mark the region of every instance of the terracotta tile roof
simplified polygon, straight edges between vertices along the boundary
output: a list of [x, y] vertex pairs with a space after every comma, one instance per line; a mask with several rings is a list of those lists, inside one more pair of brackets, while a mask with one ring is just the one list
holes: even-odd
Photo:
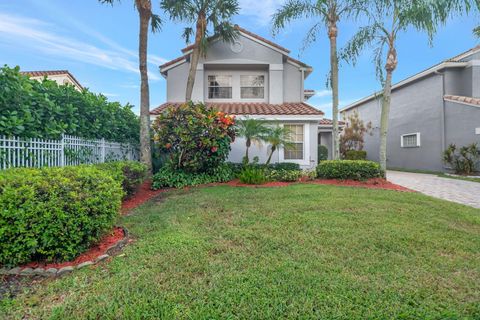
[[[323, 119], [319, 121], [320, 126], [321, 125], [328, 126], [333, 125], [333, 121], [329, 119]], [[345, 122], [343, 121], [338, 121], [338, 124], [341, 126], [345, 125]]]
[[476, 98], [463, 96], [447, 95], [445, 95], [443, 99], [455, 102], [471, 104], [480, 106], [480, 98]]
[[[270, 104], [266, 103], [207, 103], [208, 107], [213, 107], [228, 114], [237, 115], [323, 115], [323, 112], [305, 103], [300, 102], [298, 103]], [[178, 107], [184, 103], [178, 102], [173, 102], [169, 103], [167, 102], [150, 111], [151, 116], [161, 114], [169, 106]]]
[[189, 56], [188, 55], [185, 55], [181, 56], [177, 58], [172, 60], [165, 63], [160, 66], [160, 69], [162, 69], [169, 66], [181, 61], [184, 59], [185, 59]]
[[20, 74], [25, 75], [27, 75], [31, 77], [41, 77], [55, 75], [68, 75], [76, 84], [80, 89], [83, 89], [83, 87], [73, 75], [67, 70], [48, 70], [46, 71], [20, 71]]
[[[291, 51], [267, 39], [260, 36], [241, 27], [235, 24], [234, 28], [239, 31], [252, 37], [260, 41], [267, 43], [267, 44], [287, 53], [287, 55]], [[194, 44], [192, 44], [180, 50], [184, 53], [194, 48]], [[213, 39], [213, 37], [212, 36], [209, 40]]]

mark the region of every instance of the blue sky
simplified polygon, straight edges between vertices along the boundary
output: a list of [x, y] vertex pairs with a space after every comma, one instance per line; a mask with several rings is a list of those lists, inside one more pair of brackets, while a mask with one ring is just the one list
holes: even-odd
[[[123, 0], [114, 6], [102, 5], [96, 0], [16, 0], [0, 2], [0, 63], [12, 66], [19, 65], [22, 70], [43, 70], [68, 69], [85, 86], [94, 92], [104, 93], [111, 100], [134, 104], [134, 111], [138, 113], [139, 97], [139, 77], [137, 69], [138, 25], [138, 16], [133, 6], [133, 0]], [[324, 111], [327, 117], [331, 117], [330, 92], [325, 87], [326, 77], [329, 67], [329, 49], [327, 36], [320, 36], [318, 41], [301, 53], [302, 36], [315, 21], [303, 20], [295, 22], [274, 38], [271, 34], [270, 17], [285, 0], [240, 0], [241, 14], [234, 18], [234, 22], [291, 50], [291, 56], [314, 66], [314, 72], [306, 81], [305, 88], [317, 90], [317, 95], [308, 102]], [[469, 16], [452, 20], [437, 33], [432, 48], [428, 43], [426, 36], [413, 30], [401, 36], [398, 42], [399, 65], [393, 80], [398, 81], [480, 44], [471, 31], [480, 21], [479, 16]], [[185, 25], [166, 21], [161, 32], [149, 36], [149, 62], [151, 104], [152, 108], [165, 101], [166, 83], [157, 70], [159, 65], [180, 55], [180, 49], [186, 45], [180, 35]], [[380, 88], [371, 59], [371, 52], [365, 51], [355, 67], [343, 63], [340, 72], [340, 102], [343, 106], [372, 93]], [[340, 24], [339, 47], [352, 36], [360, 24], [353, 21], [345, 21]], [[158, 1], [152, 0], [156, 12], [166, 18], [159, 8]]]

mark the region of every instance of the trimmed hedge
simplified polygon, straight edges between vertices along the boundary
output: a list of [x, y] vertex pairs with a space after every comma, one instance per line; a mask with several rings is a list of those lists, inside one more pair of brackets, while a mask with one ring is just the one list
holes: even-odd
[[190, 173], [177, 170], [168, 164], [160, 169], [153, 177], [152, 189], [156, 190], [167, 187], [172, 188], [181, 188], [203, 184], [219, 182], [226, 182], [232, 180], [235, 175], [231, 167], [226, 164], [221, 165], [213, 170], [209, 173]]
[[348, 179], [355, 180], [367, 180], [367, 179], [383, 177], [384, 173], [381, 169], [379, 164], [373, 161], [357, 160], [328, 160], [320, 163], [317, 167], [317, 175], [319, 178], [332, 179], [340, 179], [344, 180]]
[[367, 152], [363, 150], [348, 150], [347, 152], [346, 150], [345, 159], [348, 160], [366, 160], [367, 154]]
[[112, 177], [110, 172], [100, 169], [95, 166], [80, 166], [76, 167], [32, 169], [28, 168], [11, 169], [0, 172], [0, 265], [11, 266], [20, 264], [35, 260], [60, 261], [71, 260], [87, 249], [103, 235], [112, 228], [119, 211], [122, 197], [124, 193], [119, 182]]
[[107, 170], [115, 180], [117, 180], [121, 185], [125, 193], [125, 197], [132, 196], [138, 189], [141, 184], [145, 179], [147, 174], [147, 166], [139, 162], [133, 161], [116, 161], [114, 162], [109, 162], [95, 165], [99, 168], [103, 170]]
[[265, 172], [267, 173], [266, 174], [267, 180], [272, 181], [289, 182], [293, 182], [297, 181], [302, 177], [303, 173], [301, 170], [290, 170], [280, 169], [278, 170], [274, 169], [270, 169]]

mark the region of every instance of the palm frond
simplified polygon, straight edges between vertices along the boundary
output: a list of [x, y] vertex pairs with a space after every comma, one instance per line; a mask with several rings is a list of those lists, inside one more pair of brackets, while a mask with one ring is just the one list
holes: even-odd
[[356, 65], [358, 57], [364, 49], [372, 45], [374, 41], [378, 36], [380, 30], [380, 26], [377, 22], [369, 26], [361, 27], [356, 34], [355, 34], [341, 51], [339, 55], [340, 60], [342, 60], [349, 64]]
[[151, 18], [151, 28], [153, 33], [160, 31], [162, 27], [163, 23], [163, 22], [160, 16], [152, 13]]
[[272, 33], [275, 35], [289, 23], [294, 20], [301, 18], [319, 17], [325, 21], [327, 13], [320, 6], [321, 0], [317, 1], [317, 5], [311, 1], [307, 0], [290, 0], [285, 4], [273, 15], [272, 20]]
[[476, 36], [480, 38], [480, 26], [476, 27], [473, 31]]

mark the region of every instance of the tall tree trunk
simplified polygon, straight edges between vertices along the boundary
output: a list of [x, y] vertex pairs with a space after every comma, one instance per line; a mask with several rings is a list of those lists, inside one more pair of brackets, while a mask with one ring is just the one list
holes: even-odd
[[136, 0], [136, 6], [139, 13], [140, 21], [139, 44], [139, 68], [141, 79], [140, 102], [140, 154], [141, 162], [145, 164], [148, 168], [148, 174], [151, 175], [152, 171], [151, 146], [150, 133], [149, 108], [150, 101], [149, 100], [149, 89], [147, 63], [147, 53], [148, 39], [149, 25], [151, 17], [151, 0]]
[[245, 161], [247, 165], [249, 162], [249, 148], [251, 145], [251, 140], [248, 138], [247, 138], [246, 142], [246, 146]]
[[272, 146], [271, 151], [268, 158], [266, 162], [266, 165], [270, 164], [271, 159], [273, 154], [276, 150], [276, 147], [274, 146]]
[[337, 44], [337, 39], [338, 31], [336, 23], [336, 19], [334, 16], [329, 23], [328, 33], [330, 41], [330, 53], [331, 75], [332, 99], [332, 110], [333, 130], [332, 134], [333, 144], [333, 159], [336, 160], [340, 158], [339, 141], [338, 114], [339, 98], [339, 72], [338, 67]]
[[386, 71], [386, 76], [383, 93], [382, 108], [381, 113], [380, 136], [380, 144], [379, 157], [381, 169], [386, 173], [387, 165], [387, 143], [388, 123], [391, 101], [391, 97], [392, 77], [393, 73], [397, 66], [397, 55], [393, 40], [390, 40], [389, 50], [385, 67]]
[[196, 30], [194, 46], [193, 50], [190, 57], [190, 66], [189, 73], [187, 81], [186, 94], [186, 102], [191, 100], [196, 76], [196, 71], [201, 52], [201, 42], [205, 34], [206, 26], [206, 20], [205, 13], [201, 12], [199, 15], [196, 25]]

